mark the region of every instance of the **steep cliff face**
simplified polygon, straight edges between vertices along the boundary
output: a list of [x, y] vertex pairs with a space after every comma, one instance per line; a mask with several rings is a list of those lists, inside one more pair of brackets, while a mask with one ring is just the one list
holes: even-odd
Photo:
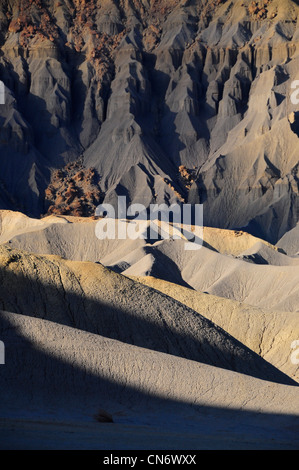
[[0, 78], [6, 86], [6, 105], [0, 105], [0, 161], [1, 207], [14, 208], [37, 215], [45, 212], [45, 190], [50, 182], [52, 172], [80, 159], [86, 168], [94, 168], [99, 174], [99, 194], [105, 193], [105, 202], [114, 202], [119, 194], [128, 196], [128, 202], [143, 203], [204, 202], [204, 224], [227, 228], [245, 228], [274, 242], [295, 225], [298, 217], [299, 146], [296, 107], [290, 100], [292, 82], [297, 79], [299, 31], [297, 20], [299, 9], [297, 2], [290, 0], [239, 1], [221, 0], [88, 0], [2, 0], [0, 7]]

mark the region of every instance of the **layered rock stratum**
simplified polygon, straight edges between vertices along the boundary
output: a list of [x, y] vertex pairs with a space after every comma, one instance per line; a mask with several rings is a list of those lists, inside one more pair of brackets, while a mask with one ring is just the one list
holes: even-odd
[[[298, 449], [299, 389], [299, 269], [298, 208], [299, 170], [298, 71], [298, 1], [286, 0], [2, 0], [0, 7], [0, 104], [0, 153], [0, 448], [135, 449]], [[126, 196], [128, 204], [204, 204], [203, 247], [187, 251], [185, 236], [153, 239], [146, 230], [150, 221], [135, 222], [144, 237], [99, 239], [97, 229], [102, 215], [95, 208], [103, 202], [117, 206], [118, 196]]]
[[[298, 3], [292, 0], [268, 0], [256, 2], [249, 0], [183, 0], [157, 1], [152, 0], [90, 1], [2, 0], [0, 7], [0, 78], [5, 84], [6, 104], [0, 106], [1, 124], [0, 159], [1, 208], [17, 209], [35, 216], [46, 213], [49, 207], [44, 201], [53, 173], [79, 160], [87, 170], [93, 168], [100, 175], [95, 198], [89, 199], [87, 205], [71, 207], [68, 213], [90, 215], [90, 201], [94, 208], [104, 195], [106, 202], [115, 203], [117, 195], [127, 195], [128, 203], [136, 202], [144, 204], [181, 202], [204, 203], [204, 225], [226, 228], [243, 229], [274, 243], [297, 224], [298, 216], [298, 150], [297, 109], [291, 100], [292, 84], [298, 77]], [[65, 210], [58, 201], [56, 211]]]

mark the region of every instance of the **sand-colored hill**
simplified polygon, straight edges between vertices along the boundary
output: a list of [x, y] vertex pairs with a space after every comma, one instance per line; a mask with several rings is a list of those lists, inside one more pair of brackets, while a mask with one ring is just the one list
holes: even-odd
[[288, 255], [293, 256], [298, 256], [299, 250], [299, 224], [297, 224], [294, 228], [285, 234], [277, 244], [277, 246], [284, 250]]
[[[122, 396], [130, 395], [133, 403], [138, 396], [142, 397], [142, 404], [156, 400], [187, 403], [197, 406], [259, 412], [298, 415], [299, 388], [285, 385], [273, 384], [237, 373], [170, 355], [148, 350], [74, 328], [40, 319], [12, 313], [1, 312], [0, 316], [1, 334], [8, 344], [8, 366], [0, 380], [9, 385], [8, 390], [4, 391], [5, 400], [9, 400], [9, 393], [14, 389], [15, 396], [10, 398], [10, 406], [15, 398], [17, 402], [32, 395], [28, 404], [34, 405], [34, 395], [39, 396], [42, 390], [44, 401], [48, 397], [52, 405], [65, 405], [70, 398], [74, 400], [81, 413], [91, 396], [94, 406], [110, 399], [121, 402]], [[87, 374], [82, 382], [75, 378]], [[23, 363], [17, 360], [21, 353]], [[27, 371], [31, 363], [31, 376]], [[51, 368], [49, 360], [54, 360]], [[57, 389], [58, 396], [54, 396]]]
[[52, 224], [67, 223], [65, 219], [61, 217], [51, 216], [40, 219], [31, 218], [20, 212], [11, 211], [7, 210], [0, 210], [0, 243], [5, 243], [17, 235], [22, 234], [33, 232], [44, 229]]
[[[123, 275], [134, 276], [143, 276], [148, 275], [173, 282], [180, 283], [173, 277], [165, 275], [165, 267], [168, 263], [172, 268], [173, 273], [180, 273], [182, 285], [188, 285], [194, 289], [203, 292], [264, 308], [285, 311], [298, 311], [299, 307], [298, 272], [298, 266], [287, 263], [283, 266], [274, 266], [249, 263], [231, 256], [223, 255], [204, 247], [194, 252], [186, 252], [182, 240], [166, 240], [154, 246], [145, 247], [140, 250], [138, 259], [123, 271]], [[121, 260], [114, 264], [119, 267]]]
[[[212, 435], [218, 446], [224, 444], [223, 433], [231, 432], [232, 437], [229, 445], [236, 448], [286, 446], [291, 448], [297, 445], [295, 430], [298, 423], [299, 388], [290, 386], [275, 384], [212, 366], [145, 349], [42, 319], [0, 311], [0, 333], [7, 343], [7, 365], [1, 375], [1, 398], [0, 407], [3, 417], [12, 415], [19, 420], [14, 422], [16, 434], [14, 438], [9, 431], [1, 440], [2, 446], [11, 438], [11, 447], [16, 446], [18, 428], [30, 418], [34, 421], [44, 422], [60, 427], [77, 418], [77, 424], [73, 428], [73, 440], [78, 432], [78, 425], [91, 423], [99, 408], [106, 409], [111, 413], [118, 428], [110, 430], [107, 435], [103, 427], [89, 432], [85, 439], [93, 439], [98, 436], [97, 448], [109, 448], [110, 432], [119, 432], [119, 427], [126, 433], [126, 424], [130, 424], [133, 432], [145, 433], [141, 425], [153, 430], [153, 435], [146, 445], [151, 449], [156, 436], [164, 430], [161, 444], [169, 448], [167, 441], [174, 429], [181, 435], [181, 445], [188, 445], [188, 433], [198, 436], [197, 449], [203, 445], [200, 439], [201, 434]], [[38, 439], [38, 425], [35, 432], [31, 429], [31, 435], [24, 432], [23, 437], [30, 447], [34, 438]], [[7, 428], [7, 420], [2, 420], [2, 425]], [[218, 430], [208, 422], [212, 419]], [[271, 444], [270, 436], [275, 436]]]
[[265, 361], [212, 322], [179, 302], [157, 291], [111, 271], [99, 264], [87, 262], [74, 262], [55, 257], [39, 256], [14, 250], [2, 245], [0, 249], [1, 276], [0, 291], [0, 304], [2, 309], [22, 314], [41, 318], [84, 330], [124, 342], [224, 368], [270, 380], [291, 383], [291, 379]]
[[[144, 401], [154, 398], [167, 399], [196, 405], [220, 407], [259, 412], [258, 411], [298, 415], [299, 388], [295, 386], [275, 384], [271, 389], [269, 382], [201, 363], [197, 361], [190, 361], [167, 354], [148, 350], [74, 328], [40, 319], [1, 311], [1, 335], [8, 340], [7, 358], [13, 353], [9, 366], [9, 371], [5, 371], [4, 378], [12, 378], [14, 366], [21, 376], [16, 375], [16, 383], [23, 383], [23, 388], [19, 390], [18, 399], [22, 399], [22, 394], [32, 392], [38, 396], [40, 387], [44, 388], [43, 392], [47, 393], [46, 388], [57, 375], [53, 385], [60, 378], [61, 388], [59, 398], [63, 397], [65, 386], [70, 394], [73, 385], [82, 393], [84, 388], [88, 391], [90, 376], [94, 376], [103, 381], [104, 385], [103, 389], [90, 389], [94, 400], [97, 396], [99, 407], [101, 398], [107, 402], [111, 390], [124, 387], [124, 394], [132, 390], [132, 399], [134, 394], [144, 395]], [[29, 366], [30, 356], [45, 362], [41, 364], [36, 364], [36, 369], [31, 378], [24, 367], [22, 371], [17, 359], [20, 354], [24, 354], [27, 367]], [[69, 374], [63, 375], [54, 368], [43, 370], [47, 360], [52, 359], [56, 363], [62, 362], [62, 369], [69, 365]], [[78, 368], [86, 373], [86, 382], [82, 384], [73, 380]], [[121, 400], [121, 390], [113, 399]], [[84, 405], [89, 401], [81, 395]], [[15, 353], [11, 350], [13, 345], [17, 346]], [[48, 390], [49, 398], [55, 399]], [[43, 380], [43, 372], [48, 373]]]
[[[0, 2], [0, 79], [3, 84], [0, 117], [0, 341], [5, 350], [5, 364], [0, 364], [0, 448], [118, 448], [188, 449], [195, 448], [299, 448], [298, 328], [299, 300], [299, 163], [299, 114], [296, 102], [299, 58], [299, 0], [125, 0], [52, 1], [30, 0], [4, 0]], [[101, 201], [117, 206], [119, 196], [126, 195], [128, 204], [204, 204], [203, 248], [186, 251], [186, 239], [155, 240], [153, 236], [134, 239], [98, 240], [96, 207]], [[98, 423], [94, 417], [100, 407], [112, 414], [114, 423]]]
[[273, 250], [273, 248], [259, 241], [257, 243], [248, 249], [247, 249], [238, 256], [238, 258], [251, 262], [255, 264], [267, 264], [275, 266], [299, 266], [299, 258], [288, 256], [284, 253], [277, 251]]
[[[185, 251], [185, 239], [156, 241], [148, 239], [124, 240], [98, 240], [95, 234], [97, 221], [90, 218], [53, 217], [37, 220], [2, 210], [1, 215], [0, 277], [0, 338], [5, 344], [5, 363], [1, 377], [0, 421], [3, 432], [0, 441], [3, 448], [42, 446], [74, 448], [75, 443], [68, 438], [70, 430], [82, 447], [115, 448], [122, 432], [128, 449], [134, 441], [137, 448], [165, 448], [181, 439], [182, 448], [296, 448], [298, 420], [298, 364], [291, 361], [292, 345], [298, 337], [298, 261], [271, 245], [243, 232], [204, 228], [204, 246], [198, 251]], [[95, 416], [100, 408], [112, 414], [114, 423], [111, 431], [95, 427]], [[49, 435], [57, 436], [47, 441]]]
[[96, 220], [81, 218], [76, 224], [72, 223], [73, 219], [57, 219], [61, 223], [57, 224], [55, 219], [46, 218], [51, 224], [42, 228], [30, 219], [25, 219], [23, 234], [20, 227], [14, 232], [14, 224], [8, 225], [8, 232], [2, 231], [2, 240], [8, 240], [11, 247], [39, 254], [54, 254], [72, 260], [100, 262], [116, 271], [129, 276], [151, 276], [195, 289], [200, 292], [204, 292], [262, 308], [290, 312], [299, 310], [298, 269], [298, 260], [279, 252], [277, 248], [244, 232], [228, 231], [205, 227], [203, 233], [204, 245], [200, 250], [186, 251], [184, 239], [155, 241], [149, 239], [123, 240], [99, 240], [96, 236]]
[[[82, 237], [85, 230], [90, 230], [89, 237], [92, 244], [96, 242], [95, 237], [92, 236], [92, 229], [95, 233], [97, 221], [90, 217], [54, 216], [48, 216], [41, 219], [36, 219], [25, 215], [19, 212], [0, 210], [0, 243], [5, 243], [15, 238], [27, 249], [26, 244], [30, 244], [30, 236], [24, 236], [29, 232], [37, 232], [34, 236], [36, 240], [35, 247], [35, 251], [39, 250], [40, 254], [45, 250], [48, 243], [54, 243], [55, 239], [47, 229], [58, 223], [63, 224], [70, 223], [70, 227], [56, 227], [57, 235], [62, 241], [68, 237], [70, 245], [72, 245], [72, 239], [77, 236]], [[203, 241], [205, 246], [223, 254], [240, 255], [247, 250], [251, 249], [260, 243], [271, 251], [279, 252], [279, 249], [265, 241], [251, 235], [245, 232], [219, 229], [211, 227], [203, 227]], [[67, 259], [74, 259], [71, 246], [67, 255]], [[80, 228], [72, 225], [77, 223], [84, 224], [82, 231], [78, 233]], [[85, 260], [79, 251], [77, 260]], [[18, 238], [21, 234], [24, 237]], [[54, 254], [54, 248], [51, 253]]]
[[299, 382], [299, 370], [298, 365], [292, 363], [290, 357], [292, 352], [291, 345], [295, 338], [299, 338], [299, 333], [298, 312], [281, 312], [249, 306], [243, 303], [230, 300], [207, 294], [201, 293], [191, 289], [148, 276], [149, 277], [133, 277], [133, 279], [158, 290], [186, 305], [212, 321], [248, 347], [260, 355], [275, 366]]

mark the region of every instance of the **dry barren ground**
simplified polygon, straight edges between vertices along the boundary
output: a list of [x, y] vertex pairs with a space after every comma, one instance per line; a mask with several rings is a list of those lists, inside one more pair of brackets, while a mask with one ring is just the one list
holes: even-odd
[[[181, 240], [150, 243], [146, 240], [140, 241], [137, 255], [132, 254], [137, 248], [128, 243], [101, 241], [91, 237], [95, 221], [52, 218], [40, 222], [2, 211], [0, 258], [0, 339], [5, 343], [5, 364], [1, 366], [1, 448], [140, 449], [298, 449], [299, 410], [298, 365], [290, 361], [291, 343], [299, 338], [297, 293], [298, 277], [297, 258], [286, 255], [275, 247], [244, 233], [206, 229], [206, 246], [192, 257], [185, 259]], [[218, 275], [219, 281], [234, 283], [235, 276], [241, 273], [234, 296], [216, 295], [191, 286], [190, 278], [203, 279], [208, 271]], [[157, 255], [148, 272], [134, 275], [134, 266], [149, 247]], [[277, 297], [275, 279], [280, 275], [283, 284], [293, 291], [292, 301], [287, 304], [287, 296], [274, 304]], [[244, 259], [243, 253], [255, 253], [256, 244], [269, 261], [255, 264], [256, 258]], [[98, 423], [95, 418], [100, 408], [113, 416], [113, 423]], [[165, 281], [163, 267], [176, 274], [179, 283]], [[84, 257], [80, 236], [90, 238], [88, 255]], [[119, 270], [122, 252], [132, 263]], [[261, 305], [263, 288], [267, 301], [273, 299], [268, 309]], [[248, 294], [244, 303], [237, 298], [242, 287]], [[69, 256], [62, 257], [58, 250], [62, 245]], [[117, 260], [104, 266], [104, 257]], [[255, 306], [246, 299], [253, 299], [257, 290]], [[43, 254], [45, 239], [50, 242]]]

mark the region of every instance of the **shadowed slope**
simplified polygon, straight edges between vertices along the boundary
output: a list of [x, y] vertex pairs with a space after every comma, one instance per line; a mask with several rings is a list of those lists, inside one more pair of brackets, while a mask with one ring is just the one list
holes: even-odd
[[0, 249], [1, 276], [0, 293], [0, 304], [2, 309], [46, 319], [132, 344], [220, 367], [241, 372], [268, 380], [286, 383], [294, 383], [291, 379], [273, 367], [214, 324], [186, 306], [163, 294], [115, 273], [100, 265], [92, 263], [72, 262], [56, 257], [39, 256], [10, 249], [2, 245]]
[[186, 305], [212, 321], [269, 362], [299, 382], [299, 366], [291, 362], [291, 345], [295, 338], [299, 338], [299, 331], [298, 312], [277, 312], [273, 310], [261, 309], [234, 301], [199, 292], [168, 282], [148, 276], [149, 277], [133, 277], [133, 279], [158, 290]]
[[[181, 437], [180, 448], [207, 448], [206, 437], [212, 438], [211, 446], [230, 448], [271, 448], [275, 447], [297, 448], [296, 430], [298, 425], [298, 387], [275, 384], [211, 366], [130, 345], [45, 320], [0, 311], [0, 334], [6, 345], [6, 363], [0, 376], [1, 390], [0, 408], [2, 429], [0, 443], [0, 448], [37, 448], [41, 445], [45, 448], [87, 448], [108, 449], [114, 446], [110, 432], [118, 434], [121, 429], [125, 433], [118, 446], [139, 448], [141, 436], [147, 436], [144, 426], [152, 430], [152, 437], [142, 444], [148, 448], [168, 448], [175, 443], [174, 428]], [[90, 424], [98, 407], [108, 409], [113, 415], [115, 424], [109, 430], [97, 423], [97, 429]], [[51, 427], [56, 429], [56, 438], [46, 439], [39, 431], [41, 424], [51, 436]], [[72, 444], [67, 440], [68, 426], [72, 428]], [[84, 438], [80, 439], [80, 425], [85, 433]], [[160, 436], [160, 446], [156, 441], [155, 436]], [[135, 440], [136, 432], [140, 436]], [[193, 441], [195, 434], [198, 441]]]
[[[149, 275], [190, 287], [197, 290], [263, 308], [283, 311], [295, 311], [299, 310], [298, 267], [297, 260], [283, 254], [275, 247], [246, 233], [204, 227], [204, 247], [197, 251], [185, 251], [185, 241], [172, 239], [154, 243], [153, 241], [140, 239], [134, 240], [98, 240], [95, 233], [96, 221], [82, 219], [79, 223], [66, 223], [67, 219], [59, 219], [61, 223], [54, 223], [43, 229], [28, 233], [31, 222], [26, 218], [24, 232], [13, 237], [13, 232], [4, 227], [2, 240], [9, 238], [9, 244], [14, 248], [41, 254], [55, 254], [69, 259], [87, 261], [98, 261], [116, 271], [133, 276]], [[32, 231], [37, 223], [33, 219]], [[249, 255], [251, 263], [244, 261]]]

